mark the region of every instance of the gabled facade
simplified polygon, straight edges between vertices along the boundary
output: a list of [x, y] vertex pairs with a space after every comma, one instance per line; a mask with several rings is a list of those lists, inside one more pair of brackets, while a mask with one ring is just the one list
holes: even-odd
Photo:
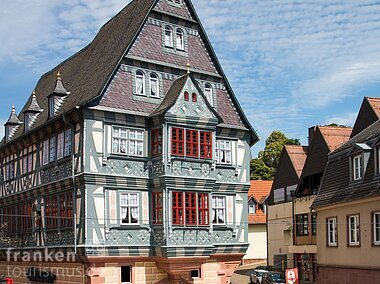
[[[194, 283], [225, 283], [241, 260], [248, 246], [248, 203], [250, 148], [258, 139], [237, 101], [190, 1], [186, 0], [134, 0], [104, 26], [89, 45], [41, 77], [32, 95], [19, 115], [13, 109], [9, 123], [13, 133], [0, 145], [0, 154], [2, 175], [0, 201], [2, 213], [0, 243], [5, 261], [8, 247], [21, 252], [41, 251], [47, 248], [55, 253], [75, 254], [74, 262], [54, 262], [44, 265], [42, 270], [55, 274], [57, 281], [83, 282], [83, 277], [90, 283], [178, 283], [185, 280]], [[62, 272], [54, 272], [57, 267], [76, 268], [79, 273], [68, 280]], [[28, 269], [18, 257], [10, 266]], [[25, 281], [25, 274], [14, 275], [17, 283]]]
[[248, 228], [249, 232], [248, 236], [249, 242], [249, 246], [245, 256], [244, 257], [244, 263], [261, 263], [267, 261], [267, 223], [266, 219], [267, 207], [267, 201], [272, 187], [273, 181], [261, 180], [251, 180], [251, 185], [248, 194]]
[[[309, 127], [309, 151], [302, 172], [301, 177], [293, 198], [293, 246], [289, 246], [289, 251], [294, 254], [295, 266], [299, 268], [299, 275], [301, 280], [308, 281], [316, 281], [317, 273], [317, 248], [316, 244], [317, 238], [316, 215], [310, 208], [317, 194], [324, 172], [326, 166], [329, 153], [342, 145], [349, 140], [352, 129], [347, 127], [319, 126]], [[302, 256], [306, 254], [309, 258], [309, 267], [302, 266]]]
[[292, 199], [298, 185], [308, 152], [308, 147], [293, 145], [285, 145], [281, 153], [279, 163], [268, 201], [267, 227], [268, 237], [268, 264], [273, 265], [276, 269], [283, 270], [294, 267], [293, 255], [289, 251], [289, 247], [293, 245], [292, 228], [293, 221], [292, 218]]
[[[318, 236], [317, 240], [318, 258], [318, 282], [329, 283], [341, 283], [356, 282], [369, 283], [379, 278], [380, 226], [380, 193], [378, 185], [379, 171], [379, 152], [380, 124], [378, 120], [353, 137], [346, 143], [330, 154], [318, 194], [311, 207], [316, 211]], [[367, 123], [359, 121], [363, 116], [361, 107], [355, 126]]]

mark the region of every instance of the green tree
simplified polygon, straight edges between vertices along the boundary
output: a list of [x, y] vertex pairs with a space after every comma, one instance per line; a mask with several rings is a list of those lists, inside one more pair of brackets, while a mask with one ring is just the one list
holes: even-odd
[[251, 179], [273, 180], [275, 175], [276, 171], [278, 165], [281, 152], [284, 145], [300, 145], [299, 139], [289, 138], [286, 137], [285, 134], [280, 131], [273, 131], [266, 140], [266, 145], [263, 151], [259, 151], [258, 158], [253, 159], [251, 162]]

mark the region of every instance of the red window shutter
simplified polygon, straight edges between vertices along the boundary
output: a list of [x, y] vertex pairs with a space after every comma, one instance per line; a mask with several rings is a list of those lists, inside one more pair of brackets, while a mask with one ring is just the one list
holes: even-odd
[[192, 102], [197, 102], [197, 94], [196, 93], [192, 93]]
[[172, 140], [171, 138], [172, 146], [172, 155], [181, 156], [185, 155], [184, 154], [184, 129], [178, 128], [172, 128]]
[[189, 94], [190, 93], [186, 92], [184, 94], [184, 99], [185, 101], [189, 101]]
[[212, 158], [212, 133], [210, 132], [201, 132], [200, 135], [201, 157], [202, 158]]
[[152, 130], [151, 145], [152, 156], [156, 156], [157, 155], [162, 154], [162, 129], [154, 129], [156, 130]]
[[194, 130], [186, 130], [186, 156], [194, 157], [198, 157], [198, 131]]
[[184, 223], [183, 212], [183, 194], [180, 192], [173, 192], [172, 195], [172, 214], [173, 224], [182, 224]]
[[186, 211], [186, 225], [195, 225], [197, 224], [196, 215], [196, 194], [192, 192], [187, 192], [185, 193]]
[[199, 225], [208, 225], [209, 223], [209, 219], [208, 200], [208, 194], [206, 193], [199, 193], [198, 196], [198, 213]]

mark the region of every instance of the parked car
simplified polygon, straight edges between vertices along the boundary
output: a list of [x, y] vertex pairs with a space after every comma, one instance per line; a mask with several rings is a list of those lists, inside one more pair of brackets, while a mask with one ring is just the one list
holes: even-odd
[[269, 271], [271, 272], [267, 272], [262, 275], [262, 280], [261, 284], [275, 284], [286, 283], [286, 281], [285, 277], [283, 273], [279, 272]]
[[261, 284], [262, 282], [262, 275], [267, 272], [269, 271], [261, 269], [260, 269], [257, 269], [253, 270], [253, 271], [250, 276], [250, 283], [253, 284]]

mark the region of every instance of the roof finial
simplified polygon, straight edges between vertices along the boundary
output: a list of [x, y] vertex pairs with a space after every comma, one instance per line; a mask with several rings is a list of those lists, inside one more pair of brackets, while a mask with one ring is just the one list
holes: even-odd
[[57, 73], [57, 80], [61, 80], [61, 75], [59, 70]]
[[37, 98], [36, 97], [36, 93], [37, 92], [33, 91], [32, 96], [33, 99]]
[[12, 108], [12, 112], [15, 113], [15, 105], [13, 103]]
[[190, 74], [190, 66], [191, 66], [189, 61], [188, 59], [188, 63], [186, 65], [187, 69], [187, 73]]

